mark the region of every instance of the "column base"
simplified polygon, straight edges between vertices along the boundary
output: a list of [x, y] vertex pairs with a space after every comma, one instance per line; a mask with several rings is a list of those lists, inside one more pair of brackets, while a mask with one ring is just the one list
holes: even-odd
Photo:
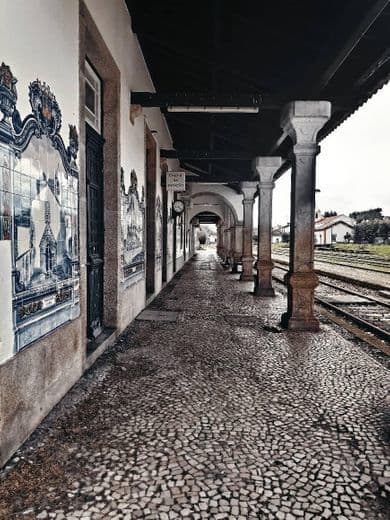
[[234, 263], [232, 267], [231, 273], [234, 274], [238, 274], [238, 264], [236, 263]]
[[241, 273], [239, 280], [242, 281], [249, 281], [253, 282], [254, 281], [254, 277], [253, 273], [252, 275]]
[[272, 276], [273, 262], [265, 260], [258, 260], [255, 265], [257, 271], [255, 283], [255, 287], [254, 294], [258, 296], [263, 296], [272, 297], [276, 295], [272, 286]]
[[253, 264], [254, 258], [250, 256], [246, 257], [244, 255], [241, 259], [242, 263], [242, 273], [240, 279], [242, 281], [254, 281], [253, 266]]
[[258, 296], [267, 297], [275, 297], [275, 292], [273, 288], [271, 287], [261, 287], [258, 285], [256, 285], [254, 289], [254, 295]]
[[317, 332], [320, 330], [320, 324], [318, 319], [314, 317], [306, 318], [296, 318], [292, 316], [291, 317], [288, 313], [284, 313], [281, 318], [281, 325], [285, 328], [292, 331]]

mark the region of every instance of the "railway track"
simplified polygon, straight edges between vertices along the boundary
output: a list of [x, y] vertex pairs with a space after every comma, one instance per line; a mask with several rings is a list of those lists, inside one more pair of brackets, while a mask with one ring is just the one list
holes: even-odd
[[[372, 337], [376, 338], [380, 341], [375, 341], [375, 346], [390, 356], [390, 302], [385, 301], [369, 294], [362, 294], [356, 291], [322, 280], [320, 275], [319, 280], [319, 285], [316, 291], [315, 302], [321, 307], [357, 326]], [[285, 266], [275, 262], [275, 267], [274, 271], [280, 271], [285, 274], [288, 270]], [[283, 278], [274, 274], [273, 278], [279, 282], [284, 284]], [[326, 317], [330, 317], [328, 312]]]
[[[337, 280], [343, 281], [347, 283], [360, 286], [365, 288], [369, 288], [375, 290], [389, 290], [388, 286], [380, 282], [379, 283], [374, 280], [360, 279], [352, 279], [350, 275], [343, 274], [342, 272], [337, 273], [333, 271], [328, 271], [324, 268], [322, 269], [317, 266], [314, 271], [320, 276], [325, 276]], [[273, 259], [274, 264], [280, 264], [284, 266], [288, 266], [289, 264], [288, 258], [285, 260], [274, 258]], [[376, 273], [381, 275], [380, 271], [375, 271]], [[352, 266], [347, 266], [354, 269], [356, 268]], [[390, 271], [389, 273], [384, 273], [390, 275]]]
[[[315, 261], [328, 264], [346, 267], [352, 267], [356, 269], [385, 274], [390, 274], [390, 263], [385, 261], [375, 260], [365, 257], [361, 258], [357, 258], [351, 255], [341, 255], [334, 253], [320, 254], [322, 253], [315, 253]], [[279, 250], [277, 254], [288, 258], [288, 254]]]

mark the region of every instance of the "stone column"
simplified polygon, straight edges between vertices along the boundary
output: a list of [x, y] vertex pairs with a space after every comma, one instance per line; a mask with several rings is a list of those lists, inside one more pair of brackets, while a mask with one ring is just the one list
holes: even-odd
[[281, 157], [257, 157], [254, 162], [254, 167], [259, 176], [259, 200], [258, 223], [258, 259], [256, 264], [257, 274], [255, 278], [255, 285], [254, 294], [258, 296], [274, 296], [275, 294], [272, 285], [272, 272], [273, 264], [271, 255], [272, 235], [272, 199], [274, 184], [274, 175], [280, 167], [282, 163]]
[[189, 227], [188, 216], [191, 205], [191, 198], [188, 196], [182, 196], [181, 199], [183, 202], [185, 207], [184, 212], [183, 232], [184, 234], [183, 239], [184, 237], [183, 243], [184, 247], [183, 251], [184, 257], [184, 261], [186, 261], [187, 257], [191, 256], [189, 249], [188, 238], [188, 231]]
[[223, 231], [222, 222], [219, 222], [217, 225], [217, 253], [220, 258], [224, 257], [223, 256]]
[[225, 224], [224, 233], [224, 260], [223, 264], [227, 269], [231, 264], [231, 252], [233, 236], [232, 237], [232, 232], [234, 220], [231, 211], [227, 208], [225, 208], [225, 217], [224, 226]]
[[254, 197], [257, 190], [257, 182], [250, 181], [240, 182], [240, 188], [244, 197], [242, 202], [243, 204], [243, 252], [241, 260], [242, 260], [242, 271], [240, 280], [245, 281], [253, 281], [253, 264], [254, 260], [252, 248], [253, 222], [253, 213]]
[[288, 104], [283, 111], [282, 115], [281, 124], [284, 130], [293, 140], [291, 197], [290, 240], [290, 265], [287, 277], [288, 289], [288, 310], [282, 317], [282, 324], [291, 330], [314, 331], [319, 331], [319, 323], [313, 313], [314, 297], [314, 290], [318, 283], [318, 279], [314, 271], [314, 232], [315, 210], [315, 172], [316, 156], [320, 150], [317, 141], [317, 135], [319, 131], [329, 119], [331, 114], [331, 103], [327, 101], [295, 101]]
[[230, 240], [230, 228], [225, 228], [224, 231], [224, 241], [223, 239], [224, 245], [224, 260], [223, 265], [227, 267], [229, 266], [229, 260]]
[[233, 262], [232, 271], [230, 271], [234, 274], [238, 273], [238, 265], [241, 259], [242, 253], [242, 230], [243, 228], [242, 224], [237, 224], [234, 228], [234, 239], [233, 258]]
[[235, 226], [233, 225], [234, 226], [230, 226], [230, 233], [229, 252], [228, 254], [229, 258], [229, 264], [233, 269], [234, 263], [234, 259], [235, 239]]

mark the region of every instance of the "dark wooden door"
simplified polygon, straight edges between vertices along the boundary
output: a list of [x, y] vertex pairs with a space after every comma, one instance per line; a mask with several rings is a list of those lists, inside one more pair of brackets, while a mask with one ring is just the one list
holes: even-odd
[[103, 209], [103, 138], [87, 124], [86, 127], [86, 172], [87, 194], [87, 309], [87, 336], [92, 339], [97, 337], [102, 332], [103, 324], [103, 283], [104, 261], [104, 232]]
[[156, 224], [155, 211], [156, 213], [156, 143], [149, 129], [146, 126], [146, 214], [146, 295], [154, 294], [155, 288], [155, 276], [156, 232], [155, 228]]
[[162, 206], [163, 204], [163, 222], [162, 227], [163, 225], [162, 234], [163, 249], [162, 266], [162, 281], [163, 283], [167, 281], [167, 258], [168, 250], [167, 252], [168, 246], [168, 196], [167, 191], [165, 185], [165, 181], [162, 189], [163, 201]]

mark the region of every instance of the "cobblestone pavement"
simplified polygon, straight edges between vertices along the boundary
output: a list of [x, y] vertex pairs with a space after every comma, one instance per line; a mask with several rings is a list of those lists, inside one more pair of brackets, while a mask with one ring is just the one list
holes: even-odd
[[319, 334], [288, 333], [277, 328], [279, 317], [286, 304], [281, 294], [274, 299], [259, 299], [248, 293], [252, 285], [237, 281], [237, 277], [222, 270], [213, 254], [204, 251], [188, 263], [150, 308], [180, 311], [177, 323], [136, 321], [121, 338], [116, 347], [101, 357], [16, 455], [3, 477], [0, 493], [0, 518], [170, 519], [176, 518], [245, 519], [389, 519], [390, 463], [388, 445], [390, 434], [388, 394], [390, 385], [389, 371], [324, 324]]

